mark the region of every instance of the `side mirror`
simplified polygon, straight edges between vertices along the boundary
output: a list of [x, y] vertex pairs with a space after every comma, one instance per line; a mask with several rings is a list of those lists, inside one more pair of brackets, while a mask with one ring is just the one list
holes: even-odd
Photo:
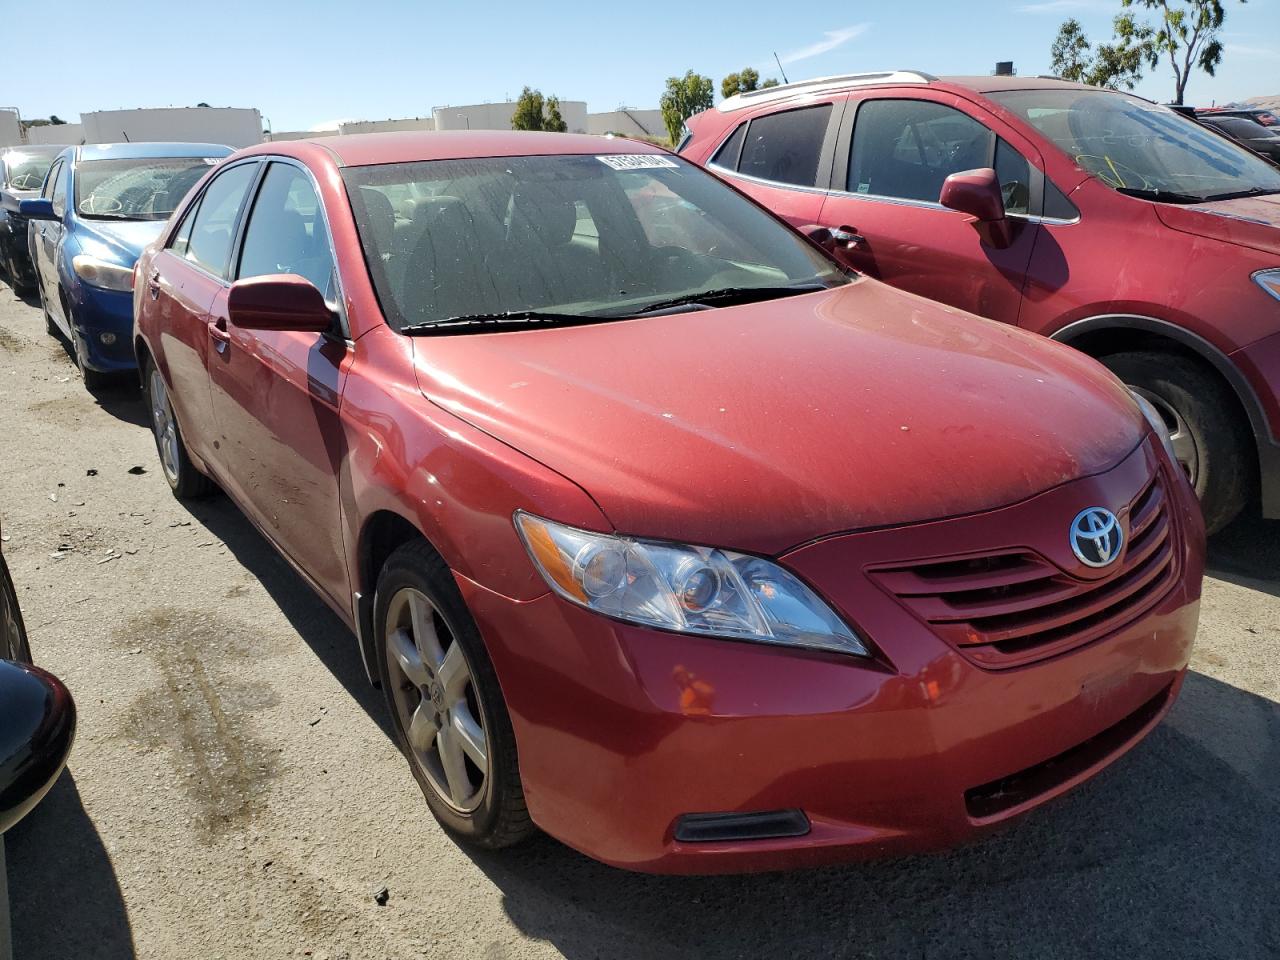
[[22, 199], [17, 207], [20, 215], [30, 220], [39, 220], [56, 221], [60, 219], [54, 210], [51, 199], [41, 198]]
[[1000, 185], [994, 168], [982, 168], [953, 174], [947, 177], [942, 187], [939, 200], [942, 206], [974, 217], [974, 225], [985, 243], [993, 247], [1002, 248], [1009, 246], [1012, 240], [1012, 227], [1006, 216]]
[[326, 332], [332, 328], [334, 316], [320, 291], [308, 280], [295, 274], [275, 274], [237, 280], [229, 290], [227, 308], [231, 323], [245, 329], [310, 332]]
[[76, 724], [76, 711], [71, 695], [59, 680], [37, 667], [0, 659], [0, 835], [25, 816], [45, 795], [61, 773], [72, 746]]

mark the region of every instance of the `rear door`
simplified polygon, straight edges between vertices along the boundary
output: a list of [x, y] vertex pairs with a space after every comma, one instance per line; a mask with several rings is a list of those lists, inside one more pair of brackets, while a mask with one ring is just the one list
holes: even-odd
[[157, 359], [169, 382], [171, 402], [188, 446], [205, 462], [220, 466], [214, 445], [215, 429], [209, 387], [209, 355], [215, 350], [210, 312], [214, 300], [228, 284], [232, 244], [244, 203], [261, 165], [257, 160], [229, 166], [208, 182], [200, 198], [188, 207], [168, 244], [148, 263], [145, 295], [158, 332]]
[[351, 354], [338, 310], [341, 299], [325, 213], [308, 171], [292, 161], [271, 160], [261, 180], [244, 228], [235, 279], [274, 274], [296, 274], [312, 282], [336, 308], [332, 333], [240, 329], [228, 320], [226, 290], [219, 293], [212, 306], [212, 323], [220, 345], [210, 360], [211, 385], [220, 449], [230, 487], [266, 533], [336, 602], [349, 603], [348, 582], [340, 523], [339, 474], [346, 444], [338, 410]]
[[816, 224], [826, 191], [843, 103], [833, 97], [828, 101], [796, 107], [778, 107], [771, 112], [759, 113], [740, 122], [710, 158], [707, 166], [796, 227]]
[[[1042, 186], [1038, 151], [1015, 131], [994, 131], [987, 117], [977, 120], [964, 100], [944, 93], [922, 93], [910, 98], [890, 91], [850, 99], [839, 137], [831, 185], [819, 223], [855, 237], [840, 256], [862, 272], [907, 290], [992, 319], [1017, 324], [1026, 272], [1038, 228], [1036, 213]], [[985, 167], [995, 167], [1013, 226], [1013, 243], [1002, 250], [985, 244], [966, 215], [944, 208], [938, 201], [943, 183], [949, 174]]]

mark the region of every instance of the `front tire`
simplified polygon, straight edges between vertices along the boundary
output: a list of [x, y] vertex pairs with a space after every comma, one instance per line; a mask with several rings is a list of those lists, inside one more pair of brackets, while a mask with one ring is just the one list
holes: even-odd
[[511, 846], [534, 832], [524, 799], [513, 732], [496, 674], [479, 634], [445, 562], [423, 541], [404, 545], [391, 556], [378, 579], [375, 598], [375, 634], [379, 639], [379, 673], [398, 742], [434, 816], [449, 833], [474, 846], [493, 849]]
[[1243, 510], [1250, 493], [1253, 461], [1251, 442], [1234, 396], [1218, 376], [1193, 359], [1173, 353], [1158, 351], [1134, 351], [1102, 357], [1102, 362], [1126, 384], [1150, 401], [1169, 427], [1176, 456], [1200, 500], [1208, 534], [1221, 530]]
[[31, 653], [14, 586], [5, 561], [0, 557], [0, 658], [31, 664]]
[[190, 459], [168, 395], [168, 389], [154, 361], [148, 357], [144, 369], [144, 380], [147, 404], [151, 417], [152, 430], [163, 473], [173, 493], [179, 500], [194, 499], [208, 496], [217, 490], [213, 482], [196, 468]]

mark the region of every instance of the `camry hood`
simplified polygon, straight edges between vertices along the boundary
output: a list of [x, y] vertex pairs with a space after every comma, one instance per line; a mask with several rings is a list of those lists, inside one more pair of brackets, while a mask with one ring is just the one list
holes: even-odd
[[1134, 449], [1146, 431], [1145, 422], [1123, 386], [1094, 361], [1061, 345], [863, 279], [839, 288], [762, 303], [578, 327], [414, 339], [418, 384], [430, 400], [582, 485], [619, 532], [775, 554], [816, 537], [862, 528], [909, 523], [1000, 507], [1069, 481], [1106, 470]]
[[118, 221], [81, 219], [77, 224], [76, 238], [82, 251], [87, 254], [120, 263], [131, 268], [144, 248], [162, 234], [166, 221]]
[[1158, 217], [1168, 227], [1192, 235], [1209, 237], [1253, 248], [1268, 253], [1280, 256], [1280, 194], [1267, 194], [1262, 196], [1185, 205], [1153, 204]]

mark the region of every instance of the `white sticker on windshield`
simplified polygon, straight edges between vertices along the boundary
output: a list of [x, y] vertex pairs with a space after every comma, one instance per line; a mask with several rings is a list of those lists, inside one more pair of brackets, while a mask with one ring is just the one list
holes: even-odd
[[679, 165], [674, 161], [664, 156], [658, 155], [599, 155], [597, 159], [616, 170], [630, 170], [668, 168], [675, 168]]
[[202, 160], [208, 165], [216, 165], [220, 162], [220, 158], [206, 157]]

